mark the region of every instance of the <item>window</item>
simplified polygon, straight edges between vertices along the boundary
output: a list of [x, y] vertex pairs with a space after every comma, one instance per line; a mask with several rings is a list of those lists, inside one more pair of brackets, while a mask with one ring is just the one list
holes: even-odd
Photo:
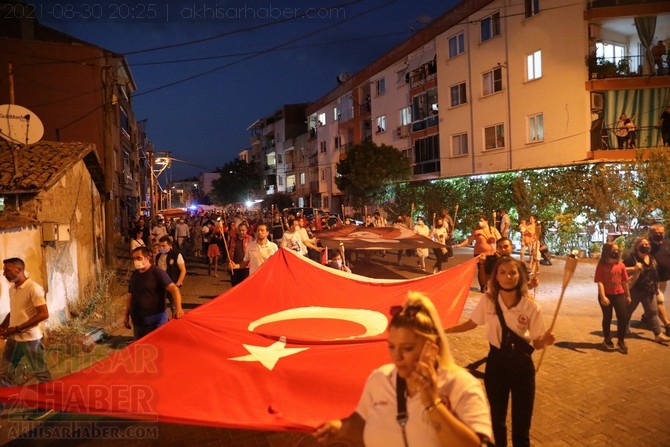
[[325, 181], [326, 179], [326, 171], [325, 169], [321, 169], [321, 175], [320, 177], [321, 181]]
[[333, 120], [336, 121], [339, 119], [340, 114], [339, 109], [338, 107], [334, 107], [333, 110]]
[[440, 173], [440, 156], [439, 135], [434, 135], [429, 137], [416, 140], [414, 146], [414, 168], [413, 173], [417, 175], [436, 172]]
[[306, 182], [306, 175], [304, 172], [299, 174], [299, 180], [301, 185], [304, 185]]
[[466, 83], [461, 83], [451, 87], [451, 107], [455, 107], [459, 105], [467, 103], [466, 96]]
[[525, 6], [525, 18], [529, 18], [539, 13], [540, 9], [539, 4], [539, 0], [524, 0]]
[[483, 74], [482, 84], [483, 88], [483, 96], [486, 96], [498, 92], [502, 91], [502, 69], [499, 67]]
[[487, 41], [496, 36], [500, 34], [500, 14], [501, 13], [497, 12], [481, 20], [481, 42]]
[[318, 125], [320, 125], [322, 126], [326, 124], [326, 113], [321, 113], [319, 114], [318, 115], [318, 120], [317, 118]]
[[319, 144], [319, 152], [322, 153], [326, 153], [327, 149], [327, 146], [325, 141], [321, 141]]
[[452, 156], [464, 156], [468, 154], [468, 143], [467, 132], [462, 134], [452, 135]]
[[541, 51], [539, 50], [532, 53], [527, 56], [527, 80], [532, 80], [536, 79], [541, 78], [542, 74], [541, 59]]
[[410, 106], [400, 109], [399, 114], [399, 120], [401, 125], [406, 125], [411, 123], [412, 121], [412, 113], [411, 106]]
[[498, 124], [496, 125], [484, 128], [484, 144], [485, 150], [489, 150], [501, 148], [505, 147], [504, 136], [504, 124]]
[[329, 197], [325, 195], [324, 195], [322, 199], [322, 207], [327, 209], [330, 208], [329, 203]]
[[124, 135], [128, 138], [130, 138], [130, 122], [128, 114], [124, 108], [120, 106], [120, 121], [121, 121], [120, 125], [123, 136]]
[[612, 62], [616, 64], [625, 57], [626, 54], [625, 47], [621, 45], [612, 43], [596, 43], [596, 57], [599, 64], [602, 64], [602, 61], [606, 60]]
[[532, 142], [536, 142], [543, 141], [544, 139], [543, 118], [543, 114], [538, 114], [528, 116], [528, 141], [532, 143]]
[[341, 147], [341, 135], [338, 135], [334, 137], [334, 146], [337, 150], [338, 149]]
[[386, 131], [386, 120], [385, 115], [383, 115], [376, 118], [376, 120], [377, 128], [376, 133], [382, 133]]
[[464, 35], [465, 34], [461, 33], [449, 39], [449, 59], [453, 58], [465, 52]]
[[378, 80], [375, 82], [376, 96], [381, 96], [385, 94], [385, 80], [386, 79], [382, 78]]

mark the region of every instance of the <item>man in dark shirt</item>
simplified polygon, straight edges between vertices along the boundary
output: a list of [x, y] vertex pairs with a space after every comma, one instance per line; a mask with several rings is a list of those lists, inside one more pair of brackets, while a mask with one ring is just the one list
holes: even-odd
[[184, 313], [181, 304], [182, 299], [179, 289], [165, 271], [151, 264], [151, 253], [147, 247], [142, 246], [135, 249], [132, 253], [134, 264], [136, 270], [131, 275], [127, 297], [127, 305], [124, 324], [127, 328], [131, 328], [131, 320], [135, 339], [140, 338], [161, 326], [168, 321], [166, 306], [166, 291], [172, 295], [174, 308], [173, 318], [178, 319], [182, 317]]
[[666, 289], [668, 280], [670, 280], [670, 245], [665, 243], [665, 229], [663, 225], [659, 224], [655, 224], [649, 227], [648, 238], [651, 245], [651, 254], [656, 261], [659, 280], [659, 292], [657, 296], [658, 310], [658, 316], [662, 324], [665, 328], [666, 335], [670, 335], [670, 322], [664, 306], [664, 296]]
[[252, 239], [248, 232], [248, 227], [246, 223], [243, 222], [238, 225], [237, 229], [236, 236], [231, 239], [229, 257], [229, 267], [231, 271], [231, 284], [233, 287], [241, 282], [249, 276], [249, 267], [235, 269], [231, 267], [232, 265], [241, 264], [244, 258], [247, 245]]

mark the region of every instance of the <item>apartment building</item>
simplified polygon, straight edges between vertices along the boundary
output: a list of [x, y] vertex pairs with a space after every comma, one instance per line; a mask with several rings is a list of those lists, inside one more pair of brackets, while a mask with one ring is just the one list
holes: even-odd
[[670, 100], [670, 70], [666, 55], [661, 69], [654, 66], [650, 47], [660, 39], [670, 45], [670, 9], [665, 1], [603, 0], [586, 1], [552, 0], [494, 1], [476, 0], [461, 3], [355, 75], [341, 79], [337, 87], [307, 107], [307, 120], [314, 146], [307, 149], [319, 178], [311, 190], [312, 205], [337, 211], [342, 196], [334, 185], [335, 166], [348, 146], [371, 138], [375, 143], [392, 145], [406, 154], [413, 164], [413, 180], [422, 180], [551, 167], [607, 160], [632, 160], [635, 156], [634, 147], [616, 150], [615, 126], [622, 112], [635, 119], [638, 149], [659, 146], [658, 118]]

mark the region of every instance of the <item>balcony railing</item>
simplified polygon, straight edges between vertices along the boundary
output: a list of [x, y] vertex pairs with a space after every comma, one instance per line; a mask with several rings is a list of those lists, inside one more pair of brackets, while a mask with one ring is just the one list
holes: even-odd
[[437, 66], [434, 60], [421, 65], [416, 69], [409, 73], [410, 88], [415, 88], [420, 86], [427, 82], [435, 79], [437, 72]]
[[[637, 127], [635, 134], [635, 140], [634, 147], [627, 141], [621, 149], [636, 148], [644, 148], [659, 147], [663, 145], [661, 135], [660, 129], [654, 126], [650, 126], [646, 127]], [[618, 141], [615, 135], [615, 127], [603, 128], [600, 139], [593, 135], [592, 142], [592, 150], [614, 150], [618, 149]]]
[[589, 79], [596, 79], [625, 78], [637, 77], [644, 75], [662, 75], [668, 72], [664, 69], [654, 69], [653, 73], [645, 74], [643, 70], [644, 58], [639, 56], [614, 57], [610, 58], [591, 56], [587, 58], [587, 65], [589, 68]]

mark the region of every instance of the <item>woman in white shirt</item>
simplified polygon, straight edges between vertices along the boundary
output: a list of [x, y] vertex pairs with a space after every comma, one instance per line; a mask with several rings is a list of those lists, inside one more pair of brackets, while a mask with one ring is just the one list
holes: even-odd
[[493, 438], [489, 410], [481, 384], [468, 372], [454, 363], [437, 312], [429, 299], [417, 293], [411, 293], [404, 306], [395, 306], [391, 310], [392, 317], [388, 331], [388, 348], [392, 362], [373, 371], [367, 380], [356, 411], [345, 419], [328, 421], [318, 428], [314, 435], [321, 443], [335, 438], [348, 438], [359, 443], [363, 440], [365, 447], [392, 447], [479, 446], [487, 443]]

